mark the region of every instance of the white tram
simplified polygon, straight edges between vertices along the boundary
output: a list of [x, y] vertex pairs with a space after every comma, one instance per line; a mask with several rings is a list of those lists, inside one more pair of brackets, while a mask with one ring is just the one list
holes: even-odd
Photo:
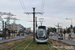
[[38, 42], [43, 43], [48, 42], [48, 35], [47, 30], [48, 30], [46, 26], [38, 26], [36, 30], [36, 38], [35, 36], [36, 42]]

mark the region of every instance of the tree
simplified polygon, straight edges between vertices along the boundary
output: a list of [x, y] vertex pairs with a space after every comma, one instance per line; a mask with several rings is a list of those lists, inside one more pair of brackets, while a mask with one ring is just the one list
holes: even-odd
[[8, 35], [10, 38], [10, 30], [8, 30]]
[[51, 28], [48, 28], [47, 33], [49, 36], [50, 29]]
[[64, 29], [63, 33], [66, 34], [66, 30]]
[[56, 28], [53, 28], [53, 32], [56, 32]]
[[62, 33], [62, 29], [60, 29], [60, 33]]
[[73, 25], [70, 25], [70, 28], [73, 28]]
[[70, 33], [71, 32], [69, 27], [67, 30], [67, 33]]
[[64, 40], [65, 38], [66, 30], [64, 28], [63, 34], [64, 32]]
[[75, 27], [74, 25], [73, 31], [75, 34]]
[[6, 33], [10, 38], [10, 31], [7, 27], [6, 29]]

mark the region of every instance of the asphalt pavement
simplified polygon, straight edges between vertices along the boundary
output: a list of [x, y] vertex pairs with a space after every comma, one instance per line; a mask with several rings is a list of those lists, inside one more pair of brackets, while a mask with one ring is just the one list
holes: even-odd
[[0, 43], [6, 42], [19, 39], [26, 38], [28, 36], [18, 36], [16, 37], [11, 39], [1, 40], [0, 39]]
[[[66, 43], [68, 43], [74, 45], [75, 45], [75, 41], [67, 40], [59, 40]], [[58, 40], [59, 42], [58, 37], [50, 36], [49, 36], [50, 39]]]

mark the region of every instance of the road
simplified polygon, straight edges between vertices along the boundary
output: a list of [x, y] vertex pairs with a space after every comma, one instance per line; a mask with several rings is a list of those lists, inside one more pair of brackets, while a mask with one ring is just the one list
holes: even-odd
[[[74, 45], [75, 45], [75, 41], [67, 40], [60, 40], [63, 42], [68, 43]], [[51, 36], [53, 37], [49, 36], [50, 39], [58, 40], [58, 37], [57, 37]]]
[[19, 39], [26, 38], [28, 36], [18, 36], [15, 38], [3, 40], [0, 40], [0, 43], [6, 42]]

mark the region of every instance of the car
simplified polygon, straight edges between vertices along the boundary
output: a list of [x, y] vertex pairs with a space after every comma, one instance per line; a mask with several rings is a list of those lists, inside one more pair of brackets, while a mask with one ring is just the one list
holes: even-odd
[[58, 34], [58, 40], [63, 40], [63, 34]]
[[53, 34], [49, 34], [49, 36], [53, 36]]

